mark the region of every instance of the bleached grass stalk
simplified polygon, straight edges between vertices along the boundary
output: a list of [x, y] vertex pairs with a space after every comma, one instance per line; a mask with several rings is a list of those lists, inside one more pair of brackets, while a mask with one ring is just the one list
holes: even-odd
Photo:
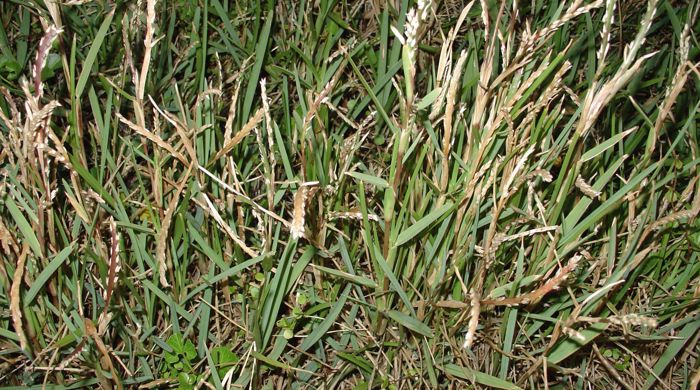
[[568, 22], [599, 7], [603, 4], [603, 0], [597, 0], [585, 5], [583, 0], [575, 0], [569, 7], [564, 14], [549, 25], [533, 33], [525, 38], [527, 43], [524, 47], [532, 48], [541, 45], [545, 42], [547, 42], [549, 37]]
[[356, 130], [360, 130], [360, 126], [347, 116], [346, 113], [336, 106], [327, 98], [326, 98], [321, 102], [325, 105], [335, 113], [347, 124], [352, 128]]
[[31, 354], [31, 349], [24, 329], [25, 329], [22, 319], [21, 298], [20, 291], [23, 280], [25, 269], [26, 260], [29, 252], [29, 246], [25, 244], [20, 255], [18, 257], [12, 281], [10, 293], [10, 312], [15, 331], [18, 337], [21, 349], [26, 353]]
[[215, 220], [227, 235], [247, 254], [252, 258], [259, 256], [259, 253], [247, 245], [242, 238], [240, 238], [237, 234], [223, 219], [218, 211], [216, 207], [205, 193], [200, 194], [204, 200], [206, 209], [208, 212]]
[[236, 113], [236, 108], [242, 82], [242, 79], [239, 79], [233, 91], [229, 107], [228, 114], [224, 129], [224, 140], [226, 144], [231, 140], [233, 132], [233, 124], [235, 119]]
[[260, 82], [263, 107], [265, 118], [267, 141], [267, 151], [270, 167], [270, 177], [268, 178], [269, 182], [267, 186], [268, 188], [268, 199], [269, 207], [273, 208], [275, 188], [275, 177], [276, 159], [274, 149], [274, 133], [272, 119], [270, 112], [269, 99], [267, 93], [267, 85], [266, 80], [264, 77]]
[[529, 293], [510, 298], [485, 299], [480, 302], [484, 305], [505, 306], [528, 305], [536, 303], [551, 292], [556, 291], [562, 288], [570, 274], [576, 269], [582, 257], [583, 256], [577, 254], [570, 259], [566, 266], [559, 269], [554, 276], [549, 279], [537, 289]]
[[507, 236], [503, 237], [502, 242], [506, 242], [516, 240], [523, 238], [532, 236], [532, 235], [544, 233], [557, 230], [560, 226], [543, 226], [545, 227], [536, 228], [532, 229], [522, 232]]
[[[402, 59], [405, 87], [405, 94], [401, 108], [402, 114], [401, 128], [398, 135], [393, 135], [398, 138], [396, 152], [392, 154], [390, 173], [391, 182], [389, 187], [385, 190], [384, 201], [385, 215], [384, 219], [385, 229], [382, 250], [384, 256], [391, 265], [392, 261], [389, 257], [389, 251], [391, 227], [396, 199], [400, 195], [398, 190], [403, 173], [403, 160], [412, 134], [415, 128], [414, 95], [417, 52], [420, 26], [421, 26], [420, 12], [413, 8], [407, 13], [405, 28], [403, 36], [393, 27], [394, 33], [401, 42], [403, 48]], [[385, 280], [386, 285], [389, 280]]]
[[463, 348], [467, 349], [471, 349], [474, 343], [477, 329], [479, 321], [479, 317], [481, 312], [481, 299], [480, 294], [476, 290], [472, 290], [470, 294], [471, 304], [470, 314], [470, 318], [468, 324], [467, 331], [463, 345]]
[[313, 101], [304, 117], [301, 127], [293, 135], [292, 141], [295, 148], [298, 141], [301, 161], [301, 176], [302, 180], [306, 180], [306, 171], [307, 153], [313, 153], [313, 149], [307, 151], [307, 145], [312, 147], [314, 143], [310, 143], [307, 138], [310, 130], [312, 130], [312, 124], [318, 110], [321, 106], [323, 101], [329, 96], [340, 79], [347, 64], [347, 62], [342, 62], [331, 79], [324, 87], [320, 93], [316, 97]]
[[[331, 212], [327, 215], [330, 220], [335, 219], [343, 219], [358, 220], [358, 221], [362, 220], [363, 216], [362, 212]], [[367, 216], [368, 220], [376, 222], [381, 221], [378, 215], [369, 213]]]
[[[151, 52], [155, 44], [154, 42], [155, 26], [156, 15], [155, 8], [157, 0], [146, 0], [146, 31], [144, 39], [144, 53], [141, 67], [138, 79], [139, 82], [136, 89], [136, 99], [143, 104], [146, 82], [151, 60]], [[140, 124], [144, 125], [144, 118], [139, 119], [143, 122]]]
[[448, 82], [451, 78], [451, 68], [453, 49], [453, 44], [461, 27], [465, 20], [467, 15], [474, 3], [474, 0], [471, 0], [464, 8], [461, 12], [456, 22], [455, 26], [450, 29], [445, 41], [442, 45], [438, 64], [436, 80], [436, 88], [441, 88], [436, 100], [432, 105], [430, 115], [430, 120], [435, 120], [442, 111], [445, 106], [445, 100], [447, 93], [447, 89], [443, 84]]
[[169, 232], [172, 219], [180, 200], [180, 196], [182, 192], [189, 180], [191, 171], [194, 164], [190, 164], [186, 172], [182, 177], [181, 181], [177, 186], [165, 211], [165, 215], [161, 224], [161, 229], [158, 235], [156, 247], [156, 264], [158, 265], [159, 281], [163, 287], [168, 287], [171, 285], [168, 281], [168, 272], [166, 259], [167, 249], [167, 239], [169, 236]]
[[584, 100], [584, 106], [578, 126], [576, 130], [576, 135], [581, 136], [585, 135], [593, 125], [604, 108], [623, 86], [627, 84], [632, 77], [640, 68], [644, 61], [657, 53], [652, 53], [642, 56], [637, 59], [637, 54], [645, 40], [654, 17], [658, 0], [650, 0], [647, 5], [647, 11], [642, 20], [640, 28], [636, 35], [634, 40], [624, 49], [623, 62], [615, 74], [608, 81], [603, 83], [599, 89], [596, 81], [589, 90]]
[[127, 119], [120, 114], [116, 112], [115, 114], [119, 120], [140, 135], [154, 143], [158, 146], [164, 149], [170, 153], [173, 157], [180, 161], [183, 165], [187, 166], [190, 162], [185, 157], [170, 144], [166, 142], [160, 137], [147, 129], [143, 126], [132, 122]]
[[521, 175], [521, 171], [524, 169], [525, 165], [528, 160], [530, 156], [534, 151], [534, 146], [529, 147], [518, 160], [513, 169], [508, 176], [506, 180], [502, 182], [501, 192], [502, 194], [501, 198], [501, 202], [504, 202], [506, 199], [506, 195], [510, 193], [511, 187], [517, 177]]
[[113, 217], [110, 217], [109, 222], [110, 239], [109, 258], [109, 268], [107, 288], [105, 289], [104, 294], [105, 305], [101, 316], [106, 315], [116, 285], [117, 285], [121, 268], [120, 247], [120, 235], [117, 229], [116, 223]]
[[598, 69], [596, 73], [598, 79], [604, 68], [605, 62], [610, 46], [610, 40], [617, 2], [613, 0], [606, 0], [605, 4], [606, 8], [602, 21], [603, 26], [600, 33], [601, 40], [599, 48], [597, 52]]
[[484, 25], [484, 40], [487, 44], [489, 42], [490, 36], [491, 25], [490, 20], [488, 8], [488, 2], [485, 0], [480, 0], [481, 12], [481, 18]]
[[[689, 53], [690, 27], [690, 21], [684, 28], [679, 38], [678, 59], [678, 66], [669, 86], [667, 88], [661, 108], [654, 124], [652, 142], [647, 149], [647, 153], [650, 154], [655, 150], [658, 136], [663, 126], [665, 121], [671, 113], [672, 109], [685, 85], [690, 72], [688, 59]], [[691, 17], [691, 21], [695, 18]]]
[[289, 228], [289, 223], [284, 219], [277, 214], [270, 210], [266, 209], [257, 203], [254, 200], [244, 193], [237, 190], [231, 186], [226, 183], [204, 167], [200, 165], [199, 170], [201, 171], [219, 185], [226, 190], [239, 197], [244, 200], [248, 203], [253, 206], [254, 209], [267, 215]]
[[447, 95], [447, 102], [443, 121], [444, 125], [444, 131], [442, 143], [442, 164], [440, 184], [441, 191], [441, 195], [438, 201], [438, 206], [443, 205], [449, 181], [451, 148], [453, 143], [453, 121], [454, 109], [457, 102], [458, 89], [461, 84], [462, 71], [467, 57], [467, 51], [462, 51], [453, 72], [450, 82]]
[[264, 110], [261, 108], [255, 113], [243, 127], [243, 128], [236, 133], [215, 155], [211, 160], [211, 162], [215, 161], [227, 154], [229, 152], [253, 131], [263, 118]]

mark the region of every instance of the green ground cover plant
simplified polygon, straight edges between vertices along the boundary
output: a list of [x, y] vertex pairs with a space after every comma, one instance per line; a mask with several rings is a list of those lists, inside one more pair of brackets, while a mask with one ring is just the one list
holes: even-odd
[[189, 0], [161, 1], [7, 0], [0, 3], [0, 383], [4, 388], [355, 389], [477, 388], [522, 389], [676, 389], [696, 387], [700, 381], [700, 143], [700, 57], [698, 3], [667, 0], [342, 1], [336, 0], [265, 1]]

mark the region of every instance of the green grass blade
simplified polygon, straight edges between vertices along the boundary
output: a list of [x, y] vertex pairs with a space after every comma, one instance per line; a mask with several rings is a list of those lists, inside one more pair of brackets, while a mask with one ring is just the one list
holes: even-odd
[[31, 304], [41, 290], [46, 287], [46, 284], [51, 276], [55, 273], [58, 268], [62, 266], [64, 262], [73, 251], [73, 246], [70, 245], [59, 252], [41, 272], [37, 278], [34, 281], [24, 297], [23, 303], [26, 307]]
[[79, 101], [86, 85], [100, 49], [110, 26], [115, 13], [116, 8], [113, 8], [106, 16], [101, 25], [100, 28], [95, 36], [91, 46], [83, 63], [83, 67], [78, 79], [75, 91], [76, 101]]
[[659, 358], [653, 368], [653, 373], [648, 375], [644, 385], [645, 390], [652, 388], [656, 381], [656, 377], [661, 377], [664, 372], [672, 361], [679, 356], [683, 348], [700, 329], [700, 315], [696, 315], [694, 320], [686, 324], [677, 335], [677, 338], [670, 343]]
[[398, 324], [407, 328], [419, 334], [429, 338], [433, 338], [433, 332], [427, 325], [415, 318], [402, 312], [395, 310], [390, 310], [386, 312], [387, 316], [393, 320]]
[[486, 386], [490, 388], [513, 390], [522, 390], [521, 388], [509, 382], [487, 374], [469, 369], [455, 364], [449, 364], [444, 366], [443, 371], [448, 374], [458, 378], [463, 379]]
[[347, 285], [339, 297], [321, 323], [317, 325], [314, 329], [304, 340], [298, 348], [302, 351], [306, 351], [323, 337], [333, 325], [344, 308], [345, 302], [346, 302], [350, 292], [351, 286]]
[[397, 247], [405, 244], [412, 240], [438, 220], [453, 209], [454, 204], [448, 201], [447, 203], [438, 208], [419, 220], [408, 228], [400, 233], [397, 237], [394, 246]]
[[8, 197], [5, 204], [10, 213], [27, 243], [34, 253], [36, 257], [41, 258], [42, 256], [42, 252], [41, 247], [32, 227], [12, 199]]

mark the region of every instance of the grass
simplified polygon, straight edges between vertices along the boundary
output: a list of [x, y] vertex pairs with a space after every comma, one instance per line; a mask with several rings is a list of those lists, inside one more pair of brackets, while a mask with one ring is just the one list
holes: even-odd
[[439, 2], [227, 1], [61, 2], [11, 0], [0, 4], [0, 276], [0, 382], [7, 388], [350, 388], [357, 389], [464, 388], [692, 388], [700, 383], [700, 179], [700, 71], [698, 2], [626, 1]]

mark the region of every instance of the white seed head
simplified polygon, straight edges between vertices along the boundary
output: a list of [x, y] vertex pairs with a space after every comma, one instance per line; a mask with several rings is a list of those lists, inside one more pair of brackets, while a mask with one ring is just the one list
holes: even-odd
[[420, 25], [420, 18], [416, 13], [416, 9], [411, 9], [407, 14], [406, 24], [405, 31], [406, 45], [409, 49], [411, 61], [413, 63], [415, 62], [417, 42], [418, 32]]
[[656, 328], [659, 322], [654, 318], [632, 313], [633, 314], [629, 314], [618, 316], [612, 316], [608, 318], [608, 321], [613, 324], [621, 326], [644, 326], [650, 328]]
[[601, 192], [596, 190], [589, 184], [584, 180], [582, 176], [579, 175], [575, 182], [576, 187], [584, 194], [592, 199], [598, 198], [601, 194]]
[[424, 21], [428, 18], [431, 7], [432, 6], [432, 2], [428, 0], [418, 0], [418, 5], [417, 3], [418, 11], [418, 15], [420, 19], [420, 21]]

